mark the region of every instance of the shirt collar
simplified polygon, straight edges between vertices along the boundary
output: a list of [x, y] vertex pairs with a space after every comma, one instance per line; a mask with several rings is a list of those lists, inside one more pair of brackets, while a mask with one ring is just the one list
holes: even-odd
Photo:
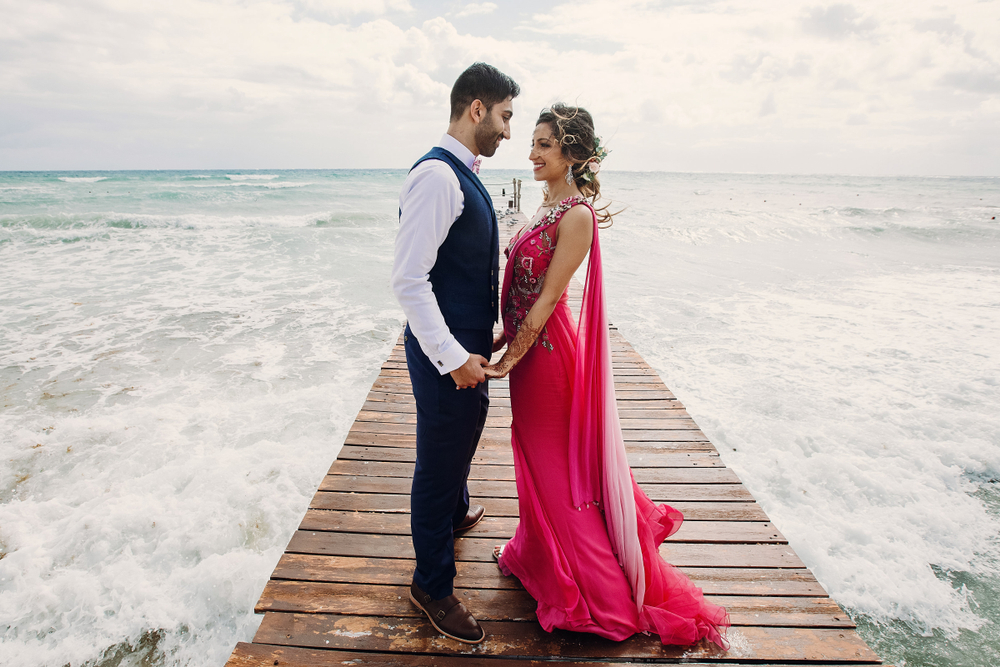
[[457, 157], [471, 170], [476, 157], [467, 147], [454, 137], [446, 133], [439, 142], [438, 146], [447, 150]]

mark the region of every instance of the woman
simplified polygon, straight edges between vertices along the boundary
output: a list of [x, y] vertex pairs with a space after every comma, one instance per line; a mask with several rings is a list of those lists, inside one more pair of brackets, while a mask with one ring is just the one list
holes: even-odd
[[[607, 152], [600, 146], [590, 114], [581, 108], [556, 105], [542, 112], [536, 124], [530, 153], [535, 179], [545, 181], [545, 201], [531, 222], [510, 242], [502, 295], [503, 334], [494, 342], [494, 352], [508, 344], [502, 359], [486, 368], [487, 377], [510, 377], [512, 435], [520, 518], [514, 538], [493, 552], [504, 575], [515, 575], [538, 603], [537, 618], [546, 632], [556, 628], [594, 633], [618, 641], [641, 631], [656, 632], [665, 644], [691, 644], [706, 637], [727, 649], [723, 633], [729, 621], [725, 610], [704, 600], [701, 590], [659, 556], [658, 545], [681, 526], [683, 514], [665, 505], [655, 506], [634, 482], [628, 467], [615, 403], [608, 330], [604, 307], [598, 222], [611, 221], [605, 207], [596, 212], [591, 203], [599, 199], [598, 169]], [[574, 321], [567, 303], [566, 286], [589, 252], [590, 257], [579, 328]]]

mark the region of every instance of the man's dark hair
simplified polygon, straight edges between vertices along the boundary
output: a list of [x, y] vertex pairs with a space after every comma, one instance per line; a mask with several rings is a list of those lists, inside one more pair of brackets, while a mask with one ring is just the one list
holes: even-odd
[[490, 65], [482, 62], [477, 62], [470, 66], [458, 77], [451, 91], [451, 120], [458, 119], [471, 104], [476, 99], [480, 100], [489, 112], [496, 103], [504, 101], [508, 97], [514, 98], [519, 95], [520, 89], [517, 83], [507, 75]]

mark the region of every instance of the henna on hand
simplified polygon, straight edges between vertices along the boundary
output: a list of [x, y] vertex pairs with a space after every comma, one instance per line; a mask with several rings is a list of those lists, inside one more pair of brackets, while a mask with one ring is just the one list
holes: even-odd
[[509, 342], [507, 349], [501, 358], [497, 363], [486, 367], [483, 371], [490, 377], [505, 377], [510, 371], [532, 347], [540, 334], [544, 326], [533, 327], [526, 320], [521, 325], [513, 341]]

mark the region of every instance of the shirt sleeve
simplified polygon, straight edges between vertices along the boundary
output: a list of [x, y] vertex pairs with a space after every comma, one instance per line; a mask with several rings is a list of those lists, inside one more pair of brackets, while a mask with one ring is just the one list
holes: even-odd
[[431, 159], [418, 164], [410, 173], [404, 183], [399, 202], [400, 221], [395, 243], [394, 258], [391, 287], [422, 350], [442, 376], [464, 365], [470, 355], [455, 338], [446, 324], [429, 280], [429, 273], [436, 261], [438, 251], [464, 207], [464, 199], [458, 179], [451, 168], [441, 160]]

